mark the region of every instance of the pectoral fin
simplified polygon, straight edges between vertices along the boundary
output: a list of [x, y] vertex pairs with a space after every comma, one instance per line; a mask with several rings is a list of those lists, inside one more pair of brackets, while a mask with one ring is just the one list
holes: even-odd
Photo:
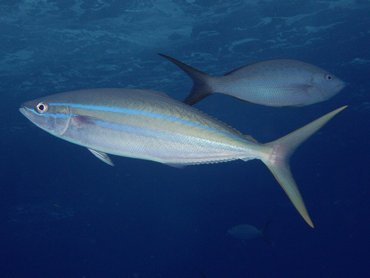
[[114, 166], [114, 164], [111, 160], [110, 158], [106, 153], [91, 149], [88, 148], [89, 151], [96, 157], [107, 164], [111, 166]]

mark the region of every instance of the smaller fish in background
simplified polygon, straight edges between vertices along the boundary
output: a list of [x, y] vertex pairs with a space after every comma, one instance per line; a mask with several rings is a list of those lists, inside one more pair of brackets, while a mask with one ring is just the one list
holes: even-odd
[[261, 105], [278, 107], [289, 106], [304, 106], [320, 102], [327, 100], [335, 95], [345, 87], [345, 83], [337, 77], [330, 73], [314, 65], [297, 60], [281, 59], [263, 61], [249, 65], [243, 66], [221, 76], [211, 76], [167, 55], [158, 54], [176, 65], [192, 78], [193, 82], [192, 90], [188, 96], [184, 101], [187, 104], [192, 105], [200, 101], [204, 98], [214, 93], [219, 93], [232, 96], [241, 100]]
[[271, 241], [268, 237], [266, 233], [271, 221], [269, 221], [260, 229], [252, 225], [246, 224], [242, 224], [234, 226], [227, 231], [227, 234], [237, 239], [244, 240], [242, 241], [248, 240], [252, 240], [260, 238], [262, 239], [270, 245], [272, 245]]
[[198, 277], [205, 278], [206, 278], [206, 276], [204, 272], [203, 271], [199, 271], [199, 275], [201, 275]]

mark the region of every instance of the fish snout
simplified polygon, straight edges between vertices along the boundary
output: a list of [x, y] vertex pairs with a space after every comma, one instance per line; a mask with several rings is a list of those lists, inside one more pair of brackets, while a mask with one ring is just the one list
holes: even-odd
[[31, 119], [33, 114], [34, 114], [32, 110], [33, 109], [28, 108], [26, 104], [22, 104], [20, 108], [19, 107], [19, 112], [28, 119], [32, 120]]
[[25, 107], [21, 106], [19, 109], [19, 111], [22, 115], [26, 116], [26, 111]]

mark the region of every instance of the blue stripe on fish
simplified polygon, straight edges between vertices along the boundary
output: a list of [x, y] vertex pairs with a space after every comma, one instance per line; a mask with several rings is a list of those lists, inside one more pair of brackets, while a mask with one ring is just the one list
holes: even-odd
[[245, 139], [235, 134], [224, 132], [214, 128], [208, 126], [185, 120], [179, 117], [151, 112], [141, 110], [117, 107], [112, 107], [96, 105], [86, 105], [82, 104], [72, 103], [54, 102], [56, 103], [49, 103], [48, 106], [68, 106], [73, 108], [90, 110], [107, 112], [128, 114], [129, 115], [136, 115], [151, 118], [164, 120], [172, 122], [176, 122], [190, 127], [194, 127], [202, 129], [218, 134], [226, 136], [245, 143]]
[[[52, 112], [54, 113], [45, 112], [43, 113], [42, 114], [42, 115], [46, 117], [61, 118], [61, 119], [64, 118], [68, 118], [72, 115], [70, 115], [63, 113], [58, 113]], [[32, 113], [38, 116], [40, 115], [40, 113], [35, 110], [27, 108], [24, 108], [28, 110], [27, 111]]]
[[[104, 121], [90, 117], [87, 118], [89, 118], [87, 122], [91, 122], [91, 124], [93, 124], [103, 128], [106, 128], [124, 132], [136, 134], [147, 137], [154, 137], [163, 139], [168, 141], [168, 140], [176, 142], [178, 142], [179, 138], [178, 137], [182, 137], [185, 135], [180, 135], [177, 137], [176, 138], [176, 134], [170, 133], [158, 132], [158, 130], [146, 128], [146, 129], [139, 128], [136, 126], [125, 124], [126, 125]], [[204, 139], [200, 139], [192, 136], [192, 140], [200, 140], [204, 141], [211, 142], [211, 140]], [[220, 143], [219, 143], [219, 145], [224, 145]]]

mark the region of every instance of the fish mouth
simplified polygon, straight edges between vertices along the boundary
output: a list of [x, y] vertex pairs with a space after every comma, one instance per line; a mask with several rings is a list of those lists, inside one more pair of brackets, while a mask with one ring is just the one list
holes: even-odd
[[33, 123], [35, 123], [39, 117], [38, 116], [36, 112], [31, 108], [27, 107], [26, 105], [22, 105], [19, 109], [19, 112], [29, 120]]
[[30, 119], [30, 118], [32, 111], [26, 107], [25, 106], [21, 106], [19, 109], [19, 112], [23, 115], [28, 119]]
[[27, 117], [27, 115], [26, 108], [24, 107], [20, 107], [19, 110], [20, 113], [26, 117]]
[[42, 118], [40, 115], [38, 115], [36, 111], [35, 111], [31, 108], [27, 107], [26, 105], [22, 105], [19, 109], [19, 112], [32, 123], [38, 127], [45, 130], [44, 125]]

